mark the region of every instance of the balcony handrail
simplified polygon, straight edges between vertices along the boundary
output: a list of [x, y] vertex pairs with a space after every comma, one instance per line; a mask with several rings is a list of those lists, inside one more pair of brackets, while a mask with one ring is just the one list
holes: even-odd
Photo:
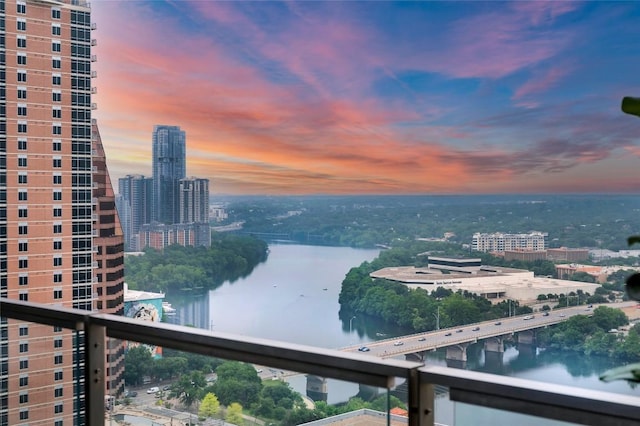
[[587, 425], [602, 426], [638, 425], [640, 421], [640, 398], [633, 396], [580, 388], [525, 379], [439, 366], [426, 366], [419, 369], [420, 382], [437, 384], [449, 388], [450, 399], [454, 401], [563, 421]]
[[105, 340], [107, 336], [201, 354], [354, 382], [388, 389], [394, 386], [396, 377], [406, 379], [408, 386], [409, 426], [434, 425], [434, 385], [448, 386], [451, 400], [546, 418], [590, 425], [636, 425], [640, 423], [640, 398], [626, 395], [577, 388], [439, 366], [424, 366], [420, 363], [391, 359], [383, 359], [367, 355], [211, 331], [164, 323], [147, 322], [125, 317], [67, 308], [57, 305], [45, 305], [9, 299], [0, 298], [0, 313], [3, 317], [85, 331], [85, 368], [87, 385], [85, 391], [88, 424], [99, 424], [104, 418], [104, 381]]

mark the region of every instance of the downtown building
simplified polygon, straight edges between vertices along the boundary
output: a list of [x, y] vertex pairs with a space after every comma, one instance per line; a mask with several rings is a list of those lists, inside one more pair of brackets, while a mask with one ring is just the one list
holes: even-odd
[[152, 223], [151, 215], [153, 202], [153, 179], [142, 175], [128, 175], [118, 180], [118, 184], [119, 192], [117, 200], [123, 230], [125, 238], [125, 248], [129, 251], [135, 251], [139, 245], [138, 242], [138, 233], [142, 225]]
[[[123, 238], [97, 126], [92, 116], [93, 71], [91, 10], [88, 3], [81, 0], [57, 1], [29, 1], [0, 1], [0, 297], [86, 310], [121, 314], [123, 307]], [[0, 318], [0, 426], [21, 424], [84, 425], [84, 371], [82, 347], [75, 344], [84, 340], [82, 332]], [[123, 351], [120, 342], [109, 342], [107, 391], [113, 393], [122, 388]]]
[[186, 177], [186, 133], [177, 126], [155, 125], [152, 137], [153, 198], [152, 221], [168, 224], [179, 223], [179, 196], [180, 180]]
[[471, 248], [476, 251], [485, 252], [525, 251], [545, 251], [547, 247], [547, 233], [537, 232], [531, 232], [526, 234], [522, 233], [518, 234], [500, 233], [477, 233], [473, 234], [472, 244]]

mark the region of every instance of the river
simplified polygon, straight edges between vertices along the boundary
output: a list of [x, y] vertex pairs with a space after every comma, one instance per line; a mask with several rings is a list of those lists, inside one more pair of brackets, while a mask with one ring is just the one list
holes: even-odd
[[[350, 268], [375, 258], [380, 250], [366, 250], [341, 247], [311, 246], [292, 244], [271, 244], [268, 260], [257, 266], [248, 277], [224, 284], [196, 301], [173, 302], [178, 311], [176, 322], [211, 330], [328, 348], [339, 348], [376, 339], [376, 333], [382, 333], [390, 337], [403, 334], [403, 330], [391, 328], [370, 319], [362, 318], [340, 317], [338, 298], [342, 280]], [[471, 369], [547, 382], [635, 395], [639, 394], [625, 382], [602, 383], [597, 376], [612, 365], [608, 360], [571, 354], [560, 356], [539, 351], [532, 353], [520, 353], [515, 347], [508, 347], [505, 352], [502, 363], [486, 364], [482, 350], [470, 350], [468, 367]], [[344, 401], [358, 391], [357, 386], [341, 384], [329, 381], [329, 403]], [[304, 393], [304, 378], [298, 377], [290, 381], [295, 389]], [[455, 410], [456, 424], [462, 424], [459, 418], [464, 417], [465, 407], [458, 404]], [[427, 362], [444, 365], [443, 354], [435, 353]], [[452, 424], [448, 416], [443, 421]]]

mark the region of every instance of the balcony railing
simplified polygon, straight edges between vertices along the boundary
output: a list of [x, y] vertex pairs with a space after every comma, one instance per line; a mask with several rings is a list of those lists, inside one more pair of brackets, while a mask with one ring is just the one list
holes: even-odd
[[[412, 426], [435, 425], [435, 387], [448, 387], [450, 400], [460, 403], [535, 416], [542, 425], [545, 418], [580, 424], [604, 426], [609, 425], [640, 425], [640, 398], [629, 396], [475, 372], [454, 368], [426, 366], [415, 362], [391, 359], [379, 359], [371, 356], [210, 331], [162, 323], [146, 322], [124, 317], [5, 299], [0, 299], [0, 312], [2, 317], [84, 331], [85, 399], [86, 425], [103, 425], [105, 420], [105, 381], [106, 337], [132, 341], [221, 358], [352, 382], [390, 390], [401, 380], [407, 387], [408, 424]], [[491, 424], [503, 424], [497, 417]]]

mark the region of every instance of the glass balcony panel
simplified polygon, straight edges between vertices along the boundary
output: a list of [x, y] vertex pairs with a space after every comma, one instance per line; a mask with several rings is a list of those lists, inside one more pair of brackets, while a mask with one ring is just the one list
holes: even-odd
[[442, 421], [442, 424], [454, 426], [474, 426], [478, 425], [511, 426], [515, 425], [522, 426], [565, 426], [576, 425], [579, 423], [572, 423], [561, 421], [553, 420], [536, 416], [507, 411], [470, 404], [448, 401], [453, 407], [453, 417]]
[[355, 420], [368, 425], [407, 424], [406, 385], [398, 380], [398, 386], [390, 390], [267, 366], [211, 357], [128, 341], [126, 345], [124, 378], [126, 383], [122, 392], [117, 394], [113, 405], [107, 413], [114, 421], [124, 421], [133, 424], [146, 424], [151, 421], [160, 424], [184, 424], [227, 419], [240, 411], [245, 420], [245, 424], [301, 424], [336, 416], [343, 419]]

